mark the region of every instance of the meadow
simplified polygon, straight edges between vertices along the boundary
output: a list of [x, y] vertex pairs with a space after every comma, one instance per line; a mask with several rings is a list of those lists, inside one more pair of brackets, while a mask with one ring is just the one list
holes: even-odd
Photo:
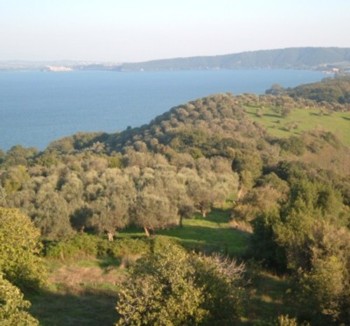
[[[278, 137], [285, 138], [293, 135], [298, 136], [302, 135], [303, 132], [315, 130], [322, 131], [330, 131], [338, 137], [344, 145], [350, 146], [350, 112], [324, 112], [320, 109], [316, 108], [293, 108], [287, 116], [283, 117], [277, 113], [274, 107], [264, 107], [263, 109], [251, 106], [246, 106], [245, 110], [249, 115], [251, 119], [263, 125], [271, 135]], [[258, 111], [262, 112], [259, 115]]]
[[[171, 239], [179, 243], [189, 250], [211, 253], [217, 252], [239, 260], [245, 256], [249, 245], [250, 233], [240, 229], [230, 223], [230, 210], [213, 210], [205, 219], [198, 215], [192, 218], [184, 220], [183, 226], [160, 231], [151, 239], [146, 238], [142, 230], [135, 228], [126, 229], [119, 233], [113, 244], [117, 249], [111, 254], [103, 256], [91, 255], [91, 251], [82, 248], [73, 251], [70, 244], [60, 248], [60, 252], [53, 250], [45, 258], [49, 273], [49, 285], [47, 291], [36, 294], [32, 294], [29, 299], [32, 303], [31, 312], [39, 321], [41, 325], [63, 325], [67, 326], [80, 324], [89, 325], [113, 325], [118, 317], [115, 307], [117, 300], [117, 289], [125, 278], [127, 267], [140, 257], [137, 251], [144, 252], [148, 250], [155, 238], [164, 238]], [[274, 319], [279, 313], [285, 313], [286, 309], [283, 305], [283, 299], [288, 283], [285, 279], [265, 271], [255, 264], [250, 267], [248, 262], [248, 297], [246, 301], [246, 313], [242, 320], [242, 325], [254, 324], [260, 320]], [[108, 241], [91, 235], [91, 241], [97, 241], [108, 247]]]

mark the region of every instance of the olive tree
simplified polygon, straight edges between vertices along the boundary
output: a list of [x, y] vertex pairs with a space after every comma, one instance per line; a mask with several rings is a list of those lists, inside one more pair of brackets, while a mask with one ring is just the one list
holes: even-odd
[[146, 235], [149, 236], [151, 232], [157, 229], [162, 229], [174, 225], [178, 225], [178, 220], [177, 209], [175, 205], [171, 202], [167, 196], [153, 189], [148, 188], [140, 192], [137, 196], [132, 209], [133, 222], [137, 225], [144, 228]]
[[127, 174], [123, 173], [117, 168], [110, 169], [107, 169], [101, 177], [101, 187], [95, 199], [89, 204], [92, 212], [92, 217], [89, 222], [90, 225], [94, 227], [98, 233], [106, 232], [109, 240], [112, 241], [117, 230], [125, 227], [130, 223], [129, 212], [130, 203], [134, 201], [135, 191], [134, 186]]
[[128, 210], [128, 202], [122, 197], [113, 196], [115, 197], [102, 197], [92, 203], [94, 204], [91, 205], [93, 213], [91, 218], [90, 223], [97, 231], [99, 233], [106, 233], [109, 241], [113, 241], [116, 231], [123, 228], [127, 225], [129, 221]]

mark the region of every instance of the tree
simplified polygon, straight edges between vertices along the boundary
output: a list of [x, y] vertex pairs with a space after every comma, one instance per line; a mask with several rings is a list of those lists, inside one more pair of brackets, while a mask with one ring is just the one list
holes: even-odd
[[92, 205], [93, 215], [89, 223], [96, 229], [98, 233], [106, 233], [109, 241], [113, 241], [117, 229], [122, 229], [127, 225], [129, 221], [128, 210], [129, 206], [125, 198], [121, 197], [113, 196], [115, 197], [101, 197], [95, 201], [94, 201]]
[[245, 151], [240, 151], [236, 153], [234, 158], [232, 162], [232, 171], [237, 172], [240, 178], [241, 187], [244, 186], [249, 189], [253, 186], [256, 178], [260, 176], [262, 172], [263, 164], [261, 157], [256, 152], [244, 150]]
[[155, 231], [157, 229], [162, 229], [166, 227], [178, 224], [179, 219], [177, 215], [177, 209], [175, 205], [169, 200], [167, 196], [151, 188], [147, 188], [149, 189], [145, 189], [138, 194], [132, 209], [133, 220], [135, 224], [139, 226], [144, 228], [146, 235], [149, 236], [151, 231]]
[[23, 289], [36, 289], [45, 283], [45, 270], [44, 265], [39, 256], [41, 249], [39, 240], [40, 236], [40, 232], [34, 226], [29, 218], [16, 209], [10, 209], [0, 208], [0, 270], [8, 280]]
[[2, 326], [34, 326], [39, 325], [38, 321], [29, 314], [26, 310], [30, 307], [30, 303], [28, 301], [24, 300], [23, 295], [18, 288], [17, 288], [4, 278], [0, 272], [0, 322]]
[[8, 168], [5, 172], [1, 174], [1, 180], [0, 180], [7, 194], [11, 194], [16, 192], [16, 191], [20, 190], [24, 183], [30, 179], [29, 175], [25, 166], [21, 165], [15, 165], [17, 166], [12, 166]]
[[70, 223], [69, 207], [66, 201], [59, 192], [55, 191], [44, 185], [39, 191], [36, 197], [36, 205], [37, 207], [33, 214], [35, 224], [40, 228], [42, 235], [46, 238], [50, 240], [57, 240], [67, 238], [73, 234], [73, 230]]
[[208, 312], [205, 320], [204, 325], [233, 325], [237, 323], [242, 312], [242, 305], [243, 287], [242, 278], [245, 268], [243, 264], [237, 264], [235, 261], [217, 254], [210, 256], [200, 255], [196, 255], [192, 257], [196, 272], [196, 283], [202, 290], [204, 298], [202, 307]]
[[204, 218], [211, 210], [214, 199], [212, 190], [210, 184], [204, 178], [200, 178], [195, 172], [191, 171], [186, 171], [185, 175], [187, 179], [186, 182], [187, 193], [189, 197], [192, 201], [197, 210], [201, 213]]
[[203, 302], [204, 298], [200, 287], [196, 286], [195, 281], [195, 271], [189, 260], [189, 255], [181, 248], [172, 244], [166, 244], [164, 249], [139, 260], [133, 268], [129, 278], [123, 285], [120, 290], [117, 304], [117, 310], [120, 316], [117, 325], [197, 325], [201, 323], [206, 315], [206, 311], [200, 306]]
[[348, 229], [344, 227], [340, 228], [323, 221], [317, 221], [313, 227], [311, 236], [314, 241], [310, 244], [311, 258], [310, 269], [300, 269], [298, 277], [297, 297], [300, 305], [300, 310], [309, 315], [317, 323], [320, 317], [327, 318], [329, 322], [336, 321], [340, 324], [342, 323], [347, 324], [350, 319], [350, 277], [349, 273], [350, 261], [350, 233]]
[[124, 227], [130, 223], [129, 212], [130, 203], [134, 200], [135, 192], [134, 186], [127, 173], [122, 172], [119, 168], [108, 168], [103, 174], [100, 179], [101, 184], [97, 193], [93, 196], [94, 200], [89, 204], [92, 211], [92, 217], [88, 222], [89, 225], [95, 228], [98, 233], [106, 233], [110, 241], [113, 240], [116, 230], [124, 228]]
[[117, 310], [120, 315], [119, 325], [232, 325], [237, 323], [240, 313], [242, 293], [240, 286], [241, 279], [244, 269], [244, 265], [238, 265], [233, 261], [217, 256], [207, 256], [187, 253], [183, 248], [171, 242], [162, 239], [155, 242], [153, 253], [139, 260], [132, 269], [130, 275], [121, 288], [117, 304]]
[[84, 232], [86, 226], [88, 225], [91, 218], [93, 214], [92, 209], [86, 206], [82, 206], [74, 211], [72, 215], [70, 217], [70, 222], [73, 228], [77, 231], [81, 233]]

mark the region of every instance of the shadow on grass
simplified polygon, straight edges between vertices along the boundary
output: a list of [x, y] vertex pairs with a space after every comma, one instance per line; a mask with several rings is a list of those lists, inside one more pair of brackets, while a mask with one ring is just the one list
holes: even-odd
[[116, 323], [118, 316], [115, 309], [116, 303], [116, 294], [109, 291], [88, 290], [81, 293], [64, 293], [44, 292], [30, 297], [29, 300], [31, 301], [32, 305], [30, 309], [31, 314], [39, 320], [40, 325], [46, 326], [72, 326], [81, 325], [88, 326], [113, 325]]
[[[225, 210], [215, 209], [207, 217], [203, 217], [199, 214], [196, 214], [192, 219], [185, 219], [183, 222], [183, 228], [178, 226], [162, 230], [157, 230], [151, 239], [159, 235], [164, 236], [178, 240], [185, 247], [192, 250], [199, 251], [212, 252], [216, 251], [233, 256], [243, 256], [246, 252], [248, 245], [250, 234], [230, 227], [228, 224], [231, 218], [230, 211]], [[145, 234], [140, 228], [134, 227], [129, 227], [118, 234], [120, 239], [126, 238], [139, 239], [145, 239]]]
[[197, 215], [194, 219], [186, 220], [183, 227], [159, 231], [158, 234], [176, 238], [187, 248], [200, 251], [211, 252], [218, 252], [232, 256], [243, 256], [245, 253], [248, 245], [250, 234], [233, 228], [229, 227], [228, 223], [230, 219], [230, 215], [225, 211], [215, 210], [205, 218]]
[[112, 257], [106, 256], [107, 257], [100, 258], [98, 263], [99, 267], [106, 271], [107, 271], [111, 268], [115, 267], [119, 267], [121, 264], [121, 259], [116, 257]]
[[281, 115], [270, 113], [266, 113], [262, 115], [264, 116], [274, 118], [284, 119], [283, 118], [282, 116], [281, 118]]
[[194, 217], [197, 219], [201, 220], [205, 220], [218, 223], [228, 223], [231, 219], [231, 215], [228, 211], [219, 209], [216, 209], [214, 210], [207, 215], [209, 216], [205, 217], [205, 218], [198, 214]]
[[350, 121], [350, 117], [345, 116], [341, 117], [345, 120], [346, 120]]
[[261, 275], [261, 274], [253, 280], [251, 286], [251, 292], [246, 303], [246, 315], [247, 320], [246, 325], [254, 325], [263, 322], [275, 322], [279, 315], [287, 315], [285, 314], [293, 315], [293, 308], [289, 305], [285, 304], [287, 291], [289, 286], [286, 281], [273, 277], [270, 275]]

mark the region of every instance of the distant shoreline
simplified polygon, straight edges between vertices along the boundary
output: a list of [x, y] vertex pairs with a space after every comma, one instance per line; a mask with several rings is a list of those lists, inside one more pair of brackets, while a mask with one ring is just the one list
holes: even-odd
[[132, 63], [85, 61], [70, 61], [64, 60], [32, 62], [28, 61], [0, 61], [0, 71], [51, 71], [56, 72], [77, 71], [114, 71], [118, 72], [131, 71], [178, 71], [211, 70], [252, 69], [283, 69], [306, 70], [321, 71], [327, 73], [350, 72], [350, 48], [324, 47], [301, 47], [299, 48], [292, 48], [269, 50], [263, 50], [212, 56], [202, 56], [178, 58], [154, 60], [149, 61]]

